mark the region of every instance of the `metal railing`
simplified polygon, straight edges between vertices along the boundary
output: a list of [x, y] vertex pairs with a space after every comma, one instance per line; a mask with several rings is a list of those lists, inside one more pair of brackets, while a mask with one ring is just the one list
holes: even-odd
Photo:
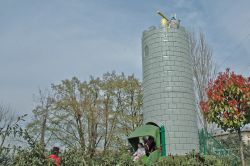
[[239, 156], [235, 155], [230, 149], [225, 147], [221, 142], [216, 139], [210, 134], [204, 131], [206, 130], [203, 129], [199, 131], [199, 152], [200, 154], [205, 156], [208, 155], [223, 156], [227, 157], [231, 160], [233, 161], [234, 165], [237, 165], [237, 163], [240, 159]]

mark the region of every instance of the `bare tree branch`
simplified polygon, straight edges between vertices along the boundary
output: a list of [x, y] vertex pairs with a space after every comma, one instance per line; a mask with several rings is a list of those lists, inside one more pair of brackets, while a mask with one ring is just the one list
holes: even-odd
[[206, 117], [201, 110], [199, 106], [199, 102], [206, 99], [207, 98], [206, 93], [206, 89], [208, 85], [209, 81], [214, 79], [216, 75], [216, 66], [213, 60], [213, 56], [212, 50], [207, 43], [205, 37], [204, 33], [200, 32], [199, 31], [198, 38], [194, 32], [190, 33], [189, 34], [190, 54], [190, 55], [193, 68], [194, 80], [195, 92], [197, 103], [198, 112], [199, 116], [198, 116], [200, 121], [204, 127], [207, 132], [207, 122]]

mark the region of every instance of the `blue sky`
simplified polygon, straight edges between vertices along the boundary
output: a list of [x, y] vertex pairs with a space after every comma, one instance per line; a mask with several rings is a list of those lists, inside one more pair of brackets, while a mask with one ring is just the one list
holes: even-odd
[[214, 55], [214, 59], [219, 66], [219, 70], [223, 70], [228, 67], [246, 76], [250, 76], [250, 9], [249, 11], [250, 1], [218, 0], [174, 0], [98, 0], [45, 0], [41, 1], [27, 0], [0, 0], [0, 104], [9, 105], [17, 112], [22, 113], [30, 113], [34, 106], [33, 98], [33, 94], [37, 94], [39, 88], [43, 89], [49, 87], [51, 83], [58, 83], [62, 80], [76, 76], [82, 80], [88, 79], [90, 75], [99, 76], [108, 71], [124, 72], [128, 74], [134, 73], [140, 80], [142, 75], [141, 62], [141, 41], [142, 31], [151, 25], [159, 26], [160, 17], [155, 13], [159, 9], [169, 15], [176, 12], [181, 21], [182, 25], [189, 29], [201, 30], [205, 33], [208, 43], [212, 47]]

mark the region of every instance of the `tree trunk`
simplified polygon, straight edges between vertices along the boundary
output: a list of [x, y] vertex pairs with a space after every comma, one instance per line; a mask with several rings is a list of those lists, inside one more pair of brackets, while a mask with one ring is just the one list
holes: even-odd
[[105, 123], [105, 127], [104, 142], [104, 153], [105, 153], [108, 147], [107, 148], [108, 140], [108, 134], [109, 120], [108, 122], [109, 118], [109, 115], [112, 115], [108, 112], [110, 112], [109, 109], [110, 104], [109, 106], [110, 102], [111, 103], [110, 95], [108, 94], [106, 99], [104, 100], [105, 108], [104, 112], [105, 116], [104, 119], [105, 117], [105, 121], [104, 125]]
[[43, 120], [41, 128], [41, 131], [40, 144], [42, 148], [45, 148], [45, 134], [47, 126], [46, 122], [47, 124], [48, 112], [48, 108], [46, 108], [46, 111], [44, 117], [43, 115]]
[[242, 165], [242, 166], [246, 166], [245, 163], [244, 150], [244, 144], [242, 140], [241, 133], [240, 129], [238, 129], [238, 133], [240, 144], [240, 154]]
[[41, 131], [40, 144], [43, 149], [45, 146], [45, 136], [46, 126], [46, 122], [47, 118], [45, 116], [42, 123]]
[[85, 151], [85, 142], [83, 128], [81, 120], [81, 117], [78, 117], [76, 118], [77, 124], [78, 133], [80, 141], [80, 145], [83, 151]]

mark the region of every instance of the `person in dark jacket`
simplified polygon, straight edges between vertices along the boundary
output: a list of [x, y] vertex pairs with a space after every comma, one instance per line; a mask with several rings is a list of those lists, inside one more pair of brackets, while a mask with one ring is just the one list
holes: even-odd
[[153, 137], [151, 136], [149, 136], [148, 139], [144, 138], [144, 146], [146, 153], [147, 156], [149, 156], [149, 153], [154, 151], [156, 148], [155, 147], [156, 145]]

